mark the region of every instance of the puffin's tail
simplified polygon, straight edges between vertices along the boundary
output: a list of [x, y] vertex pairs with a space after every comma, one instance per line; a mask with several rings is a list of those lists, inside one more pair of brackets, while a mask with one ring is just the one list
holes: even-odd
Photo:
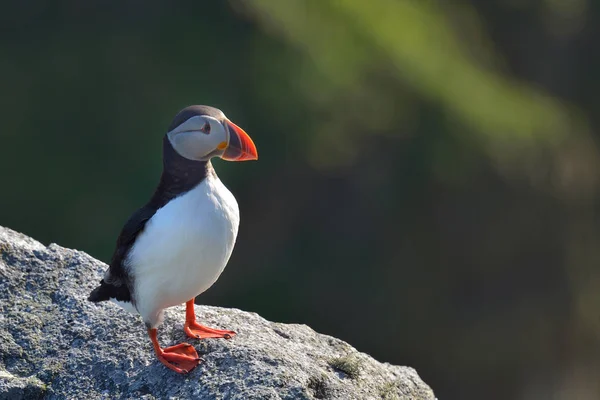
[[105, 280], [101, 280], [100, 285], [91, 292], [88, 298], [89, 301], [94, 302], [108, 301], [110, 299], [110, 295], [111, 291], [109, 285], [108, 285], [103, 281]]
[[114, 282], [108, 283], [103, 279], [102, 279], [99, 286], [92, 291], [89, 296], [87, 300], [94, 302], [99, 302], [111, 300], [116, 300], [122, 302], [132, 302], [132, 296], [127, 284], [125, 282], [116, 280]]

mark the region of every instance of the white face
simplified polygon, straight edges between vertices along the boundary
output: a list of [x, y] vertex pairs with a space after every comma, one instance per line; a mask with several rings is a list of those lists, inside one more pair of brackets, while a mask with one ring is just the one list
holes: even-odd
[[176, 152], [187, 159], [201, 161], [206, 161], [213, 157], [222, 155], [229, 142], [229, 132], [225, 126], [218, 120], [209, 116], [203, 115], [191, 117], [183, 123], [167, 133], [168, 139]]

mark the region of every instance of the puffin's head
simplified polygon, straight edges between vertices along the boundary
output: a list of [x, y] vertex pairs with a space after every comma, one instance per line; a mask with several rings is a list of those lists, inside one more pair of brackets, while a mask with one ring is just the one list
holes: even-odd
[[214, 157], [220, 157], [225, 160], [235, 161], [258, 160], [258, 155], [254, 143], [245, 131], [227, 119], [221, 110], [209, 106], [195, 105], [183, 109], [175, 116], [168, 129], [166, 138], [175, 151], [184, 158], [196, 161], [207, 161]]

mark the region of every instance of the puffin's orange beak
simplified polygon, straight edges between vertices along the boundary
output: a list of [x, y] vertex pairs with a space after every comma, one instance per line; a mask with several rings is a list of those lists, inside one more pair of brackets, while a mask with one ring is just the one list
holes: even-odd
[[256, 147], [249, 135], [241, 128], [229, 120], [225, 120], [224, 124], [229, 131], [229, 142], [221, 158], [230, 161], [241, 161], [256, 160], [258, 159], [258, 155]]

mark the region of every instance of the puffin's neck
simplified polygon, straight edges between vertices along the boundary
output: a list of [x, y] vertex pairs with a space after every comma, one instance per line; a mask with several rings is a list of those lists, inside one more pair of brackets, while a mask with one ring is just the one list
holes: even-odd
[[157, 209], [163, 206], [169, 201], [174, 198], [193, 189], [210, 175], [215, 173], [210, 161], [198, 161], [190, 160], [182, 156], [175, 151], [166, 135], [163, 142], [163, 170], [159, 184], [149, 204]]

